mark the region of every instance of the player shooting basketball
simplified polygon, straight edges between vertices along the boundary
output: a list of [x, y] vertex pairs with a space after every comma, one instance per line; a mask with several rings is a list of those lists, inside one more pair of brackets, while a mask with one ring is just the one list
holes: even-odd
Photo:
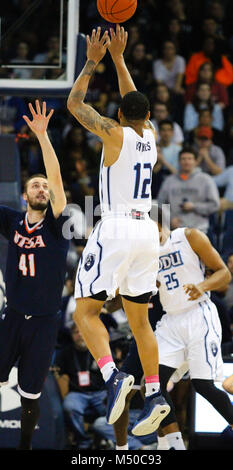
[[[133, 376], [118, 371], [111, 355], [108, 332], [99, 318], [100, 311], [108, 296], [114, 297], [118, 288], [129, 323], [136, 342], [146, 381], [146, 395], [145, 406], [132, 432], [140, 435], [156, 429], [161, 421], [169, 412], [170, 408], [160, 393], [158, 370], [158, 354], [157, 343], [148, 319], [148, 301], [155, 286], [158, 267], [159, 239], [158, 232], [148, 214], [151, 208], [151, 185], [152, 169], [157, 159], [155, 130], [149, 121], [149, 103], [146, 97], [137, 91], [124, 61], [123, 54], [127, 41], [127, 32], [117, 24], [116, 33], [111, 29], [111, 39], [106, 31], [101, 38], [101, 28], [92, 31], [91, 38], [87, 35], [87, 62], [73, 86], [68, 99], [68, 109], [83, 126], [101, 138], [103, 142], [100, 176], [101, 221], [90, 235], [77, 271], [75, 294], [77, 303], [74, 319], [83, 336], [90, 351], [99, 365], [108, 390], [108, 399], [107, 418], [110, 425], [120, 417], [125, 405], [125, 398], [133, 386]], [[120, 123], [102, 116], [91, 107], [84, 102], [89, 83], [97, 65], [105, 55], [108, 48], [116, 68], [120, 91], [122, 99], [118, 113]], [[130, 234], [130, 237], [110, 239], [117, 225], [122, 233]]]

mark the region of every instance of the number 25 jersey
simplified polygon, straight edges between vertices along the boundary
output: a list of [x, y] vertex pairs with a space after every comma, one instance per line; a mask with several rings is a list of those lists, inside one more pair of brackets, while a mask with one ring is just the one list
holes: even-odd
[[189, 295], [185, 293], [183, 285], [188, 284], [198, 284], [204, 280], [205, 272], [205, 268], [199, 257], [192, 249], [185, 235], [185, 228], [179, 228], [172, 231], [169, 237], [163, 245], [160, 245], [159, 256], [159, 270], [157, 278], [160, 284], [159, 291], [160, 301], [165, 312], [171, 314], [176, 314], [193, 307], [196, 304], [205, 300], [209, 299], [209, 293], [205, 293], [200, 297], [193, 301], [188, 300]]

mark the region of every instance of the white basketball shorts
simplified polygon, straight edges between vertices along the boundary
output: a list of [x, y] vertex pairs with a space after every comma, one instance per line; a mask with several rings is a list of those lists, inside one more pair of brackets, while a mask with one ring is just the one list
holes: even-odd
[[223, 364], [221, 352], [221, 343], [222, 333], [221, 326], [216, 306], [209, 300], [200, 303], [185, 311], [179, 314], [165, 314], [157, 324], [155, 332], [158, 344], [159, 354], [159, 363], [174, 368], [179, 368], [181, 364], [187, 361], [191, 379], [223, 380]]
[[120, 294], [130, 296], [138, 296], [151, 291], [156, 291], [156, 279], [158, 270], [159, 250], [159, 236], [157, 224], [146, 215], [144, 220], [133, 219], [130, 217], [107, 217], [101, 220], [93, 230], [84, 249], [77, 271], [75, 287], [75, 298], [86, 297], [96, 294], [102, 291], [106, 291], [109, 297], [114, 297], [118, 288]]

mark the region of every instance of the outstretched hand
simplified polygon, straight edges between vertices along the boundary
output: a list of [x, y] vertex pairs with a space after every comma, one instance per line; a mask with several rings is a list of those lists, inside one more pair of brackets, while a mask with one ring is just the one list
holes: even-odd
[[108, 44], [108, 49], [114, 61], [117, 58], [121, 55], [123, 55], [127, 42], [128, 35], [127, 31], [124, 30], [124, 27], [117, 24], [116, 27], [116, 32], [111, 28], [110, 27], [111, 41], [109, 45]]
[[96, 64], [100, 62], [106, 53], [106, 51], [110, 43], [110, 39], [108, 35], [108, 31], [105, 31], [101, 39], [100, 37], [101, 31], [101, 27], [97, 27], [97, 31], [93, 28], [91, 38], [88, 34], [87, 37], [87, 59], [90, 60], [94, 61]]
[[54, 111], [53, 108], [49, 113], [47, 117], [46, 114], [46, 102], [43, 102], [42, 106], [42, 110], [41, 112], [41, 107], [38, 99], [35, 102], [36, 108], [36, 112], [34, 109], [31, 103], [29, 103], [29, 108], [31, 112], [32, 116], [32, 121], [25, 115], [24, 114], [23, 118], [28, 125], [31, 130], [35, 133], [37, 137], [40, 135], [44, 134], [47, 130], [48, 124], [51, 117]]

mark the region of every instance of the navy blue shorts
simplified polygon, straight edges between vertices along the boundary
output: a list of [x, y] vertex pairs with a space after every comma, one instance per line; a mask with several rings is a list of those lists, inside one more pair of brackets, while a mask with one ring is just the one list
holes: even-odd
[[141, 381], [143, 375], [144, 375], [139, 356], [135, 339], [132, 339], [131, 344], [130, 342], [129, 350], [120, 370], [128, 374], [132, 374], [133, 375], [135, 379], [134, 386], [135, 387], [139, 388]]
[[18, 368], [18, 391], [23, 396], [34, 399], [39, 397], [43, 387], [51, 362], [56, 343], [60, 317], [60, 314], [44, 316], [27, 316], [17, 312], [9, 308], [6, 308], [2, 319], [0, 316], [0, 385], [8, 381], [9, 374], [12, 368], [17, 362]]

